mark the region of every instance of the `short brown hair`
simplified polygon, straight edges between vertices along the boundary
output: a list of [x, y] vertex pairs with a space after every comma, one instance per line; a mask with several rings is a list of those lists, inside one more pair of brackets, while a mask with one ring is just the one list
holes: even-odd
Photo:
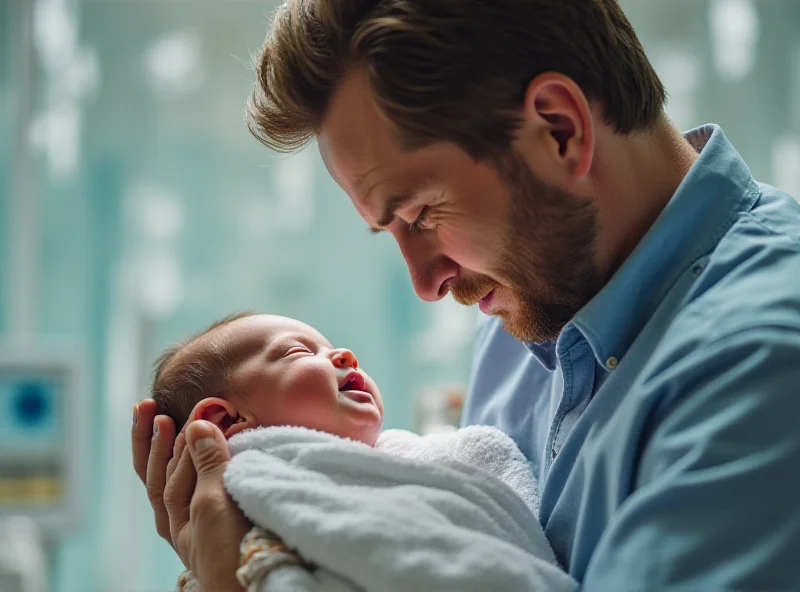
[[210, 334], [216, 329], [239, 319], [251, 316], [257, 313], [242, 312], [228, 316], [185, 340], [166, 349], [155, 361], [151, 395], [158, 405], [160, 413], [168, 415], [176, 423], [176, 428], [179, 432], [188, 420], [194, 406], [202, 399], [213, 396], [223, 398], [227, 395], [231, 370], [236, 361], [223, 346], [222, 341]]
[[257, 86], [248, 105], [248, 128], [263, 144], [280, 151], [291, 151], [308, 143], [319, 130], [332, 96], [344, 76], [355, 67], [364, 67], [377, 105], [393, 124], [404, 148], [419, 148], [438, 141], [452, 141], [478, 160], [505, 152], [514, 137], [527, 84], [542, 72], [559, 72], [578, 84], [589, 100], [599, 102], [606, 122], [622, 135], [651, 128], [661, 119], [666, 92], [617, 0], [287, 0], [274, 15], [271, 31], [257, 61]]

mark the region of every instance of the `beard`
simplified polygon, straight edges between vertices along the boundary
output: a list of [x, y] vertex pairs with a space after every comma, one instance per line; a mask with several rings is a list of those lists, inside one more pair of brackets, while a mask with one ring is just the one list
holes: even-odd
[[590, 198], [577, 196], [548, 185], [536, 177], [522, 158], [512, 151], [497, 164], [497, 169], [509, 192], [510, 203], [507, 235], [494, 267], [493, 278], [486, 275], [460, 276], [451, 283], [450, 290], [455, 300], [461, 304], [472, 305], [496, 288], [503, 288], [508, 291], [515, 306], [510, 309], [497, 308], [491, 313], [502, 319], [505, 330], [518, 340], [539, 342], [555, 341], [563, 328], [600, 289], [604, 282], [595, 258], [598, 227], [596, 207]]

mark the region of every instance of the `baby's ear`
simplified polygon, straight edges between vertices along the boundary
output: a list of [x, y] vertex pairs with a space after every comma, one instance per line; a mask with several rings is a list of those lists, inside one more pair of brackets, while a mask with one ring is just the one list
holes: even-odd
[[229, 436], [228, 432], [231, 427], [238, 422], [239, 415], [237, 409], [230, 401], [215, 397], [210, 397], [202, 400], [196, 404], [190, 415], [189, 422], [201, 419], [216, 424], [226, 436]]

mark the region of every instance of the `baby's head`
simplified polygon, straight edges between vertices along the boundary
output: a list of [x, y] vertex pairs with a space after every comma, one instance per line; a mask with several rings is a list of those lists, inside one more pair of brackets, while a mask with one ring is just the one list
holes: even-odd
[[162, 412], [174, 419], [178, 431], [189, 421], [202, 419], [216, 423], [227, 437], [243, 430], [260, 426], [303, 426], [374, 445], [382, 426], [383, 406], [379, 389], [372, 379], [359, 368], [355, 355], [350, 350], [334, 348], [316, 329], [296, 320], [274, 315], [244, 313], [229, 317], [213, 325], [209, 329], [166, 351], [157, 359], [151, 394]]

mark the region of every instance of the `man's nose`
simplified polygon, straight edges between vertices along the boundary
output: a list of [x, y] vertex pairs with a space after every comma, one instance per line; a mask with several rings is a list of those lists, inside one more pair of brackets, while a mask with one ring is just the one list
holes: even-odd
[[449, 282], [457, 277], [459, 269], [457, 264], [451, 259], [440, 252], [437, 246], [430, 241], [417, 236], [394, 234], [409, 271], [413, 287], [417, 295], [424, 301], [433, 302], [440, 300], [447, 294]]
[[353, 352], [347, 349], [337, 349], [332, 351], [331, 360], [336, 368], [345, 369], [350, 368], [354, 370], [358, 368], [358, 362], [356, 357]]

